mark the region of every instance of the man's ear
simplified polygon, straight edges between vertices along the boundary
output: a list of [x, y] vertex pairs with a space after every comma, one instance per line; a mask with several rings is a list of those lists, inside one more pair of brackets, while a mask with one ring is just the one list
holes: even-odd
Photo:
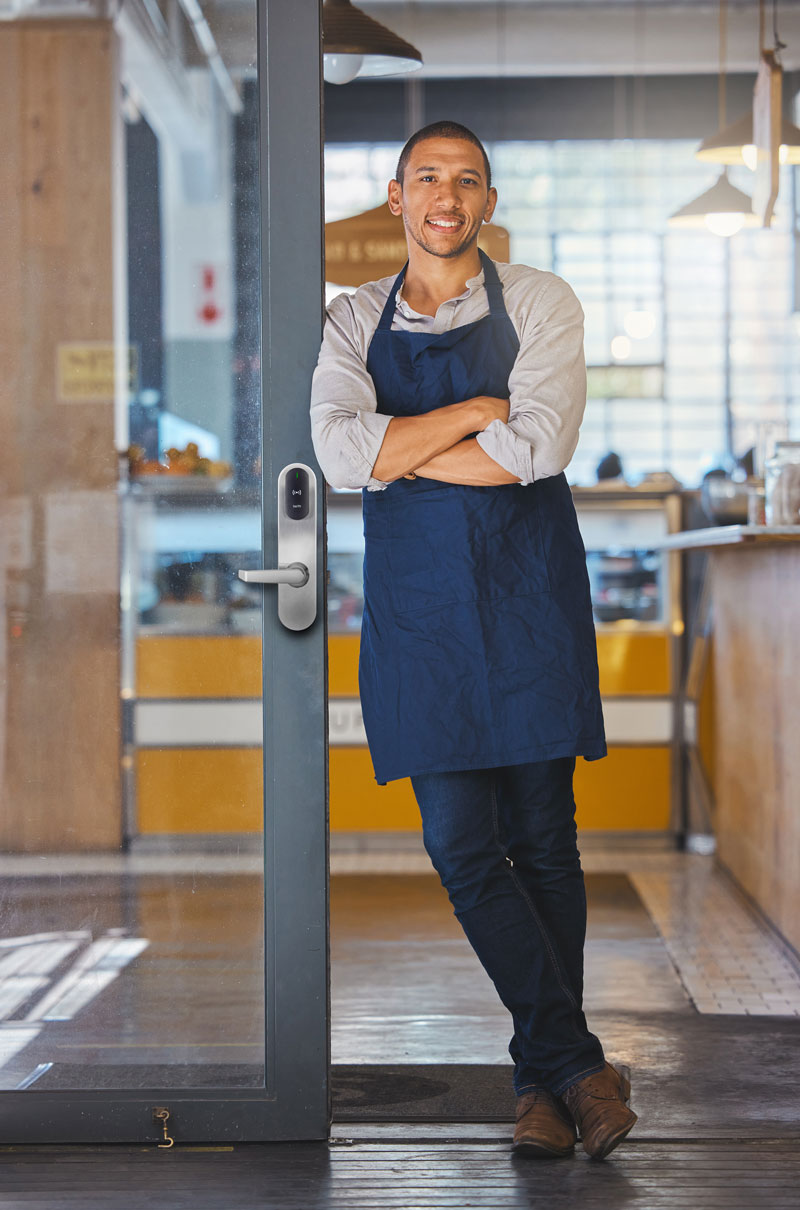
[[497, 203], [497, 191], [494, 186], [488, 190], [487, 205], [484, 214], [484, 222], [490, 222]]
[[388, 189], [388, 203], [392, 214], [398, 216], [402, 214], [402, 188], [397, 180], [393, 179], [389, 182]]

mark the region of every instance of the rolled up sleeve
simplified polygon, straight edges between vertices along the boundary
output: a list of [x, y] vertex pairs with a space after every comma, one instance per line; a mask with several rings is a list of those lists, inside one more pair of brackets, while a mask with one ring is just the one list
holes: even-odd
[[584, 313], [576, 294], [564, 279], [553, 274], [526, 313], [520, 336], [520, 349], [509, 378], [509, 423], [496, 419], [476, 436], [477, 442], [491, 458], [525, 484], [561, 473], [567, 467], [577, 447], [580, 425], [585, 411], [587, 381], [584, 350]]
[[310, 411], [312, 442], [317, 460], [327, 481], [335, 488], [366, 488], [372, 491], [384, 490], [388, 484], [371, 475], [391, 416], [378, 413], [374, 384], [357, 344], [352, 306], [348, 295], [342, 293], [329, 303], [318, 361], [312, 376]]

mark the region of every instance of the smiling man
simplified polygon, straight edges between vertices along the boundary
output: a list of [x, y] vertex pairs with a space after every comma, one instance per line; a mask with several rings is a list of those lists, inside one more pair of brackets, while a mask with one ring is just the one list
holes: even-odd
[[401, 272], [336, 297], [330, 305], [312, 386], [311, 419], [313, 446], [326, 479], [336, 487], [361, 488], [364, 526], [364, 603], [358, 689], [377, 784], [409, 776], [420, 811], [423, 842], [469, 941], [512, 1016], [513, 1085], [517, 1096], [514, 1148], [530, 1155], [569, 1155], [580, 1131], [586, 1153], [601, 1159], [625, 1137], [638, 1117], [628, 1108], [629, 1076], [608, 1062], [582, 1011], [586, 899], [576, 835], [573, 775], [577, 755], [593, 761], [607, 754], [585, 552], [564, 471], [575, 450], [586, 398], [582, 308], [569, 284], [553, 273], [522, 265], [497, 264], [477, 247], [478, 234], [498, 203], [486, 152], [476, 135], [456, 122], [437, 122], [415, 133], [404, 147], [388, 191], [389, 207], [404, 221], [409, 257]]

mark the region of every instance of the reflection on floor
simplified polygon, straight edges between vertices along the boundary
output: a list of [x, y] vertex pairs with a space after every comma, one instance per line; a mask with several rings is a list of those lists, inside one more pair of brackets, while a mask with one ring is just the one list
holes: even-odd
[[[675, 995], [687, 997], [698, 1012], [749, 1015], [800, 1016], [800, 961], [773, 929], [754, 912], [747, 899], [712, 857], [664, 850], [611, 849], [589, 846], [581, 853], [590, 901], [586, 959], [586, 992], [588, 1008], [631, 1006], [644, 1009], [650, 1006], [672, 1007]], [[339, 875], [358, 875], [386, 882], [389, 874], [406, 876], [428, 874], [436, 886], [428, 892], [450, 908], [424, 851], [412, 850], [388, 852], [345, 851], [332, 854], [331, 867]], [[605, 958], [611, 956], [626, 969], [605, 970]], [[617, 877], [601, 893], [600, 874]], [[626, 983], [632, 993], [620, 1001], [619, 988]], [[449, 929], [453, 937], [462, 936], [454, 918]], [[365, 882], [360, 893], [376, 907]], [[642, 905], [649, 918], [649, 929], [643, 925]]]
[[[382, 1067], [371, 1091], [353, 1070], [336, 1106], [329, 1142], [207, 1147], [18, 1148], [0, 1145], [0, 1202], [52, 1209], [95, 1203], [108, 1210], [136, 1205], [192, 1206], [193, 1210], [388, 1210], [456, 1207], [630, 1210], [795, 1209], [800, 1175], [800, 1026], [796, 1014], [797, 964], [709, 859], [665, 853], [584, 853], [589, 907], [586, 965], [586, 1014], [611, 1058], [631, 1064], [637, 1125], [621, 1147], [599, 1165], [579, 1148], [566, 1160], [533, 1161], [511, 1154], [510, 1019], [468, 945], [426, 856], [405, 855], [406, 870], [373, 854], [334, 854], [332, 892], [332, 987], [334, 1083], [341, 1064]], [[26, 977], [60, 980], [99, 939], [148, 942], [66, 1020], [41, 1022], [37, 1040], [8, 1060], [4, 1081], [13, 1088], [27, 1076], [41, 1089], [48, 1077], [64, 1086], [122, 1085], [148, 1066], [170, 1064], [170, 1080], [190, 1087], [213, 1081], [241, 1085], [258, 1070], [261, 962], [261, 884], [251, 857], [220, 869], [219, 858], [196, 858], [173, 874], [159, 862], [104, 863], [104, 874], [40, 879], [5, 858], [0, 913], [10, 945], [0, 948], [6, 1015], [0, 1035], [29, 1024], [37, 1003], [64, 1004], [41, 984], [27, 1001], [14, 1000], [11, 980]], [[450, 1099], [452, 1120], [431, 1121], [430, 1074]], [[737, 990], [737, 1006], [703, 996], [713, 974]], [[448, 1064], [458, 1064], [453, 1095], [446, 1092]], [[39, 959], [25, 964], [23, 950], [38, 945]], [[486, 1081], [493, 1086], [494, 1108], [487, 1114]], [[383, 1113], [375, 1106], [376, 1083], [382, 1087]], [[757, 998], [737, 975], [751, 979]], [[54, 1066], [36, 1076], [44, 1059]]]
[[[3, 857], [0, 899], [0, 1087], [138, 1087], [163, 1083], [184, 1087], [254, 1087], [263, 1083], [263, 950], [260, 923], [264, 899], [256, 854], [219, 856], [185, 854], [65, 859], [73, 872], [56, 877], [56, 859]], [[510, 1018], [465, 938], [425, 852], [334, 852], [332, 856], [332, 1055], [334, 1064], [509, 1064]], [[707, 1015], [762, 1017], [796, 1022], [800, 1009], [800, 975], [796, 959], [709, 857], [662, 851], [592, 849], [583, 849], [589, 906], [585, 1005], [588, 1016], [630, 1014], [668, 1024]], [[45, 865], [53, 874], [35, 876]]]
[[[336, 875], [332, 880], [332, 1057], [334, 1063], [382, 1062], [509, 1063], [510, 1016], [466, 939], [436, 874]], [[679, 1011], [692, 1007], [658, 934], [626, 876], [609, 873], [587, 876], [588, 923], [585, 976], [587, 1013], [599, 1010]]]
[[[8, 857], [0, 897], [0, 1088], [196, 1087], [220, 1084], [247, 1087], [264, 1086], [263, 1005], [262, 880], [256, 874], [168, 873], [127, 872], [35, 877], [8, 873]], [[47, 858], [39, 866], [57, 867], [59, 858]]]

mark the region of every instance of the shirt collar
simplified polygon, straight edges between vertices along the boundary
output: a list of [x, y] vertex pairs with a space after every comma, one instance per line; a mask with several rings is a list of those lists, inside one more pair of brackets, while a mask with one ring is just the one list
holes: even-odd
[[[447, 301], [460, 301], [466, 299], [480, 286], [484, 284], [485, 272], [482, 266], [479, 274], [467, 279], [466, 288], [460, 295]], [[396, 306], [407, 318], [419, 318], [421, 314], [412, 309], [402, 296], [403, 282], [395, 294]], [[422, 318], [434, 318], [426, 315]]]

